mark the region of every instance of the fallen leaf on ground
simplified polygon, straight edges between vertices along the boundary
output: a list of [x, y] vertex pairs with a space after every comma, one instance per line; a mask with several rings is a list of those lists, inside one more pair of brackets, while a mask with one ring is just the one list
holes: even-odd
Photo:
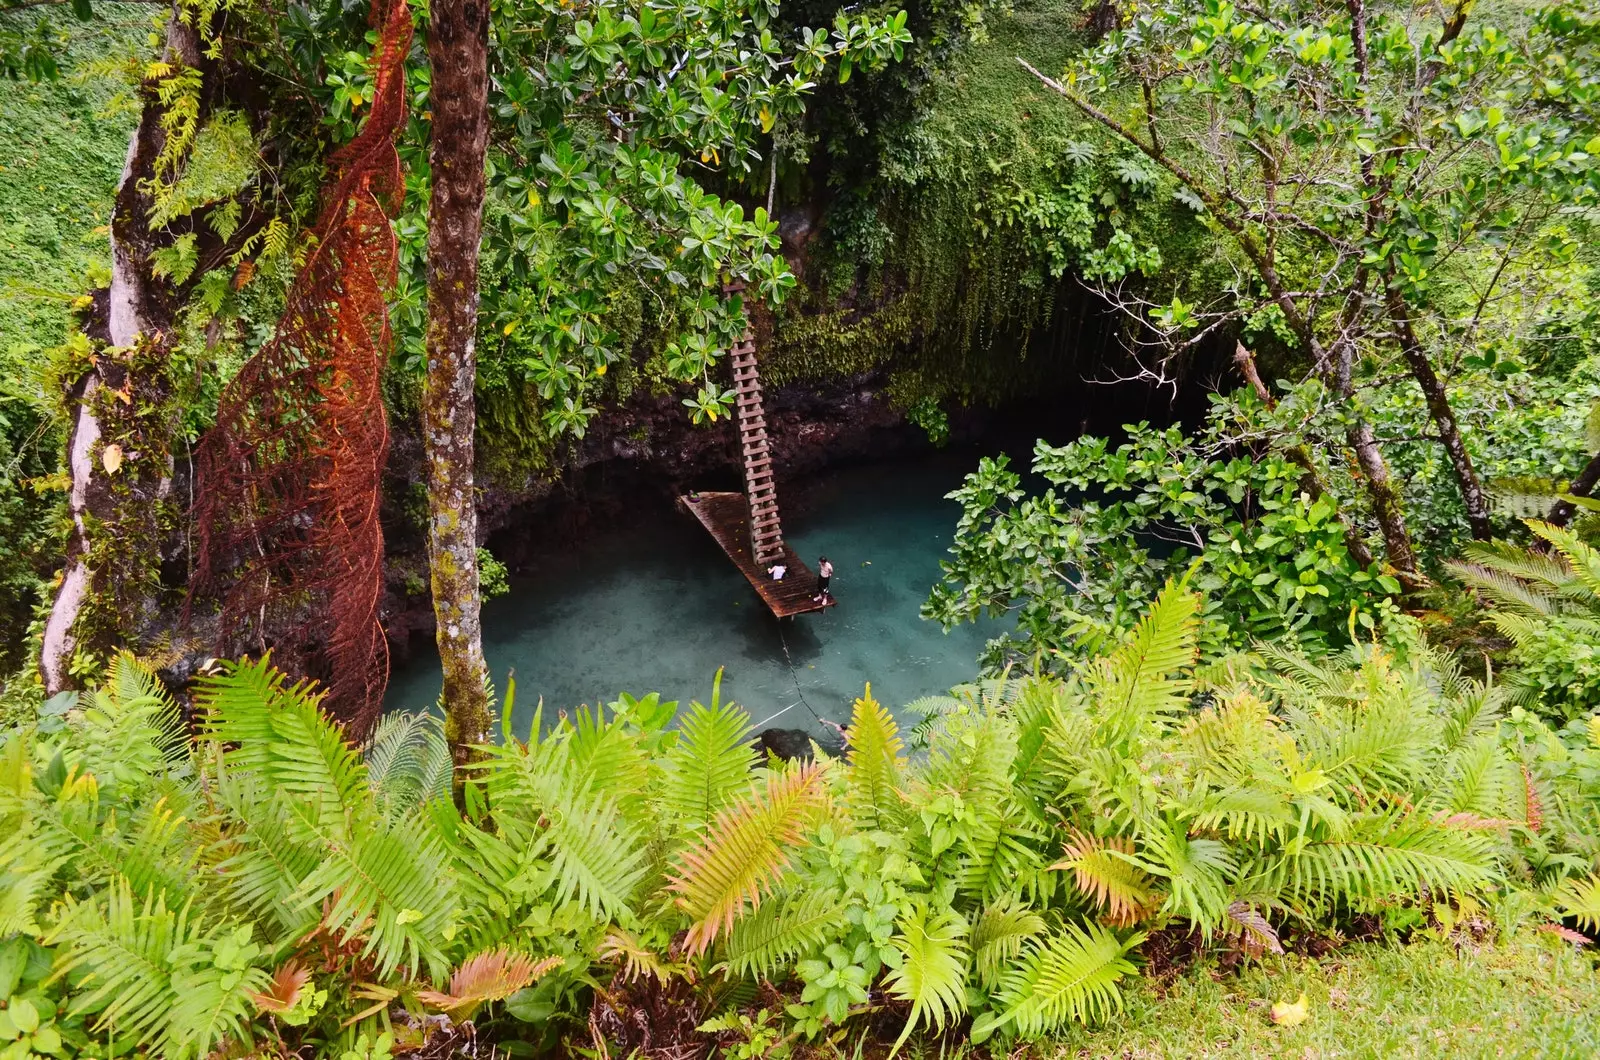
[[1305, 1021], [1309, 1015], [1309, 1007], [1307, 995], [1303, 990], [1296, 1001], [1292, 1003], [1281, 1001], [1272, 1006], [1270, 1014], [1273, 1023], [1282, 1026], [1295, 1026]]

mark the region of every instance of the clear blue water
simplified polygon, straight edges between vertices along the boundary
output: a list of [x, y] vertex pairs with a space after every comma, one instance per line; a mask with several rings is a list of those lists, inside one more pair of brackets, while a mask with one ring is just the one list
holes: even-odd
[[[485, 652], [498, 688], [514, 668], [517, 686], [514, 726], [525, 734], [536, 702], [543, 697], [547, 719], [556, 708], [612, 701], [619, 692], [658, 692], [677, 701], [708, 700], [716, 669], [724, 667], [723, 695], [745, 706], [757, 725], [820, 731], [817, 716], [842, 723], [866, 682], [889, 708], [972, 679], [983, 643], [997, 631], [993, 623], [959, 627], [948, 634], [918, 614], [948, 547], [959, 508], [944, 498], [978, 462], [972, 451], [948, 451], [912, 460], [830, 472], [784, 494], [786, 539], [814, 567], [819, 553], [833, 559], [836, 608], [779, 623], [766, 611], [753, 590], [705, 532], [687, 515], [665, 510], [591, 539], [535, 579], [513, 580], [511, 594], [485, 605]], [[440, 682], [437, 655], [420, 655], [393, 675], [386, 705], [396, 709], [423, 709], [436, 701]]]

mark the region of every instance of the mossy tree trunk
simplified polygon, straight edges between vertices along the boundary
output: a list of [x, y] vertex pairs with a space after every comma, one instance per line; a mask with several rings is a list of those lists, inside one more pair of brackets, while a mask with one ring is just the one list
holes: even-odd
[[426, 370], [423, 415], [430, 516], [428, 542], [437, 643], [442, 665], [447, 734], [457, 767], [470, 763], [474, 746], [488, 741], [491, 723], [482, 646], [474, 489], [475, 347], [479, 299], [478, 281], [488, 124], [487, 103], [488, 10], [484, 0], [434, 0], [428, 34], [428, 52], [432, 70], [431, 197], [428, 232]]
[[[112, 263], [107, 322], [108, 350], [95, 354], [67, 396], [70, 412], [67, 459], [71, 524], [66, 562], [43, 632], [39, 663], [45, 689], [51, 694], [73, 685], [72, 666], [75, 656], [103, 654], [116, 634], [126, 634], [150, 617], [157, 585], [149, 570], [159, 544], [160, 520], [171, 485], [170, 439], [139, 431], [134, 423], [121, 432], [108, 424], [106, 412], [120, 413], [149, 403], [149, 385], [160, 386], [164, 344], [169, 341], [175, 304], [172, 290], [152, 271], [152, 255], [171, 238], [151, 229], [152, 182], [168, 137], [163, 124], [167, 109], [158, 99], [154, 84], [143, 87], [144, 103], [115, 195], [109, 227]], [[176, 67], [202, 68], [203, 58], [199, 31], [175, 11], [167, 23], [164, 61]], [[121, 557], [140, 568], [127, 578], [106, 569], [107, 548], [96, 549], [97, 528], [114, 527], [124, 546], [135, 533], [138, 555]], [[155, 369], [151, 379], [138, 368]]]

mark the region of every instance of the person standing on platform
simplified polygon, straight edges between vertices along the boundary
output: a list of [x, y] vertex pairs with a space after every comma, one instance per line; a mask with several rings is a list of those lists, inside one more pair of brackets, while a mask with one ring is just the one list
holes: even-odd
[[834, 567], [826, 556], [820, 556], [819, 563], [816, 591], [813, 597], [813, 602], [825, 602], [831, 600], [830, 582]]

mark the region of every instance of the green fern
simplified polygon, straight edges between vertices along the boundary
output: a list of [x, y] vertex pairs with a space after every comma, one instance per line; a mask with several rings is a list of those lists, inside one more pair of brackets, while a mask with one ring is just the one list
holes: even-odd
[[727, 936], [723, 951], [725, 969], [732, 977], [757, 976], [772, 981], [781, 979], [784, 970], [797, 959], [822, 947], [845, 922], [846, 909], [838, 893], [830, 889], [799, 889], [763, 903], [753, 912], [737, 921]]
[[891, 941], [901, 955], [901, 963], [886, 976], [885, 983], [892, 995], [913, 1004], [901, 1033], [891, 1050], [895, 1054], [917, 1026], [930, 1023], [941, 1033], [948, 1022], [955, 1022], [966, 1009], [965, 982], [970, 956], [966, 943], [968, 924], [960, 914], [951, 909], [934, 907], [927, 897], [919, 897], [898, 923], [900, 931]]
[[1105, 719], [1117, 732], [1127, 733], [1144, 724], [1170, 717], [1186, 708], [1192, 680], [1188, 673], [1197, 658], [1199, 597], [1187, 589], [1188, 577], [1169, 582], [1140, 621], [1110, 655], [1092, 662], [1087, 669], [1089, 683]]
[[273, 789], [292, 800], [309, 827], [348, 837], [350, 824], [372, 803], [366, 767], [358, 751], [344, 742], [341, 732], [320, 710], [321, 693], [305, 682], [292, 685], [264, 659], [232, 664], [223, 675], [205, 678], [197, 694], [206, 736], [224, 746], [232, 745], [223, 756], [229, 768], [255, 773]]
[[667, 751], [661, 804], [693, 833], [703, 831], [730, 800], [750, 786], [758, 756], [750, 744], [751, 730], [749, 716], [735, 704], [721, 702], [720, 691], [722, 672], [719, 668], [713, 687], [712, 703], [709, 708], [695, 701], [679, 720], [679, 740]]
[[249, 996], [265, 988], [271, 976], [257, 963], [261, 958], [248, 927], [206, 924], [189, 906], [170, 910], [161, 894], [136, 902], [126, 881], [117, 881], [98, 899], [77, 903], [69, 897], [60, 922], [47, 941], [64, 947], [66, 956], [57, 960], [56, 974], [82, 977], [82, 988], [74, 1000], [74, 1011], [95, 1014], [94, 1028], [128, 1036], [175, 1060], [205, 1055], [228, 1039], [249, 1040], [249, 1021], [254, 1009]]
[[1097, 924], [1067, 924], [1059, 931], [1028, 944], [1017, 967], [1005, 975], [997, 998], [1002, 1011], [974, 1026], [973, 1037], [980, 1040], [996, 1030], [1006, 1026], [1023, 1038], [1033, 1039], [1048, 1034], [1070, 1021], [1093, 1023], [1122, 1008], [1121, 979], [1138, 971], [1126, 955], [1146, 937], [1139, 932], [1122, 939]]
[[823, 769], [814, 763], [770, 775], [764, 789], [756, 788], [747, 797], [724, 810], [697, 845], [680, 853], [678, 870], [670, 884], [678, 905], [690, 916], [691, 924], [685, 943], [690, 955], [704, 952], [721, 933], [728, 931], [749, 906], [759, 906], [763, 896], [770, 896], [789, 867], [793, 849], [799, 845], [823, 799]]
[[623, 913], [645, 870], [643, 837], [638, 827], [626, 820], [613, 799], [574, 779], [568, 745], [571, 729], [553, 732], [543, 743], [489, 749], [484, 771], [502, 833], [521, 850], [520, 859], [547, 858], [553, 870], [555, 895], [558, 901], [574, 900], [596, 917], [609, 918]]
[[857, 820], [870, 827], [889, 822], [898, 814], [900, 778], [906, 764], [901, 754], [904, 746], [890, 712], [873, 698], [870, 683], [853, 705], [851, 721], [846, 733], [849, 805]]
[[978, 918], [973, 928], [971, 940], [975, 969], [983, 985], [993, 987], [1005, 969], [1013, 963], [1027, 945], [1046, 931], [1045, 920], [1013, 895], [1007, 895], [986, 908]]
[[1554, 894], [1555, 903], [1563, 916], [1576, 919], [1580, 926], [1593, 931], [1600, 931], [1600, 872], [1584, 878], [1570, 879], [1560, 886]]

